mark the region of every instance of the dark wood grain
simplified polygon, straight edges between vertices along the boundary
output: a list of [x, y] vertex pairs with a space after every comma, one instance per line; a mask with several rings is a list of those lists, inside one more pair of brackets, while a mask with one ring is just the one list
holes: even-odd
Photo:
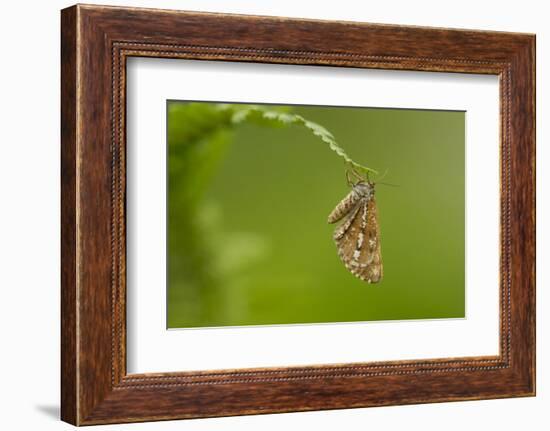
[[[535, 197], [534, 86], [535, 40], [534, 35], [229, 15], [93, 6], [75, 6], [62, 12], [62, 419], [77, 425], [198, 417], [360, 407], [535, 395]], [[312, 65], [493, 74], [500, 76], [501, 134], [501, 208], [500, 355], [493, 357], [442, 358], [430, 360], [257, 369], [126, 375], [125, 322], [126, 268], [125, 250], [126, 58], [136, 56]]]
[[76, 64], [77, 60], [76, 43], [76, 8], [67, 9], [62, 15], [61, 26], [61, 253], [62, 257], [61, 276], [61, 312], [62, 316], [61, 325], [61, 418], [67, 422], [74, 423], [78, 422], [77, 407], [77, 338], [76, 259], [76, 143]]

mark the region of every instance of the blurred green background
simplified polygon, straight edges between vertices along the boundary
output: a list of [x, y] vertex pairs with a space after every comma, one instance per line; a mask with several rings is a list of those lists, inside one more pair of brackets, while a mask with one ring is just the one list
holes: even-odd
[[168, 328], [438, 318], [456, 318], [465, 316], [465, 112], [444, 111], [331, 107], [261, 105], [262, 109], [298, 114], [327, 128], [354, 160], [388, 175], [381, 181], [399, 185], [395, 187], [377, 184], [377, 193], [384, 277], [380, 283], [370, 285], [356, 278], [348, 272], [338, 257], [332, 235], [335, 226], [327, 224], [327, 215], [348, 192], [343, 161], [312, 133], [302, 127], [281, 125], [254, 120], [234, 124], [231, 116], [248, 105], [230, 105], [224, 109], [213, 103], [192, 103], [169, 101], [167, 105], [168, 123]]

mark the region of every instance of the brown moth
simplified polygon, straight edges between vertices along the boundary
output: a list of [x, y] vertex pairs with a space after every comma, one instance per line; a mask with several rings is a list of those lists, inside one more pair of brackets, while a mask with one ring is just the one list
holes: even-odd
[[383, 277], [383, 266], [381, 257], [380, 236], [376, 204], [374, 196], [374, 182], [360, 180], [353, 184], [348, 177], [348, 181], [352, 187], [351, 191], [336, 207], [328, 217], [328, 222], [332, 224], [341, 221], [334, 231], [333, 238], [336, 244], [339, 257], [350, 272], [360, 279], [369, 283], [378, 283]]

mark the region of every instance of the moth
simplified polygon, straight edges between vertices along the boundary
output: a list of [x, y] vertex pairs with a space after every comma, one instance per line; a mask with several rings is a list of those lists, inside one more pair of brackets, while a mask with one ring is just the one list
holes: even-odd
[[358, 181], [354, 183], [347, 172], [348, 183], [352, 189], [349, 193], [328, 216], [328, 223], [332, 224], [340, 221], [333, 234], [339, 256], [347, 269], [358, 278], [369, 283], [377, 283], [383, 278], [383, 265], [381, 255], [380, 234], [375, 197], [375, 183], [358, 176]]

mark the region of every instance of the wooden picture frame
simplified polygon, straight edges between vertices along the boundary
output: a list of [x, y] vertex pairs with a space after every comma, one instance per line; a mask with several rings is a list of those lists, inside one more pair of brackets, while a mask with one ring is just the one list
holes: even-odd
[[[111, 7], [78, 5], [62, 10], [61, 42], [62, 200], [62, 233], [61, 418], [67, 423], [82, 425], [360, 407], [527, 396], [535, 395], [535, 35], [494, 32], [415, 27]], [[498, 75], [500, 79], [501, 175], [500, 355], [492, 357], [468, 357], [337, 365], [128, 375], [126, 371], [125, 151], [125, 64], [131, 56], [313, 65], [400, 70], [455, 72]]]

